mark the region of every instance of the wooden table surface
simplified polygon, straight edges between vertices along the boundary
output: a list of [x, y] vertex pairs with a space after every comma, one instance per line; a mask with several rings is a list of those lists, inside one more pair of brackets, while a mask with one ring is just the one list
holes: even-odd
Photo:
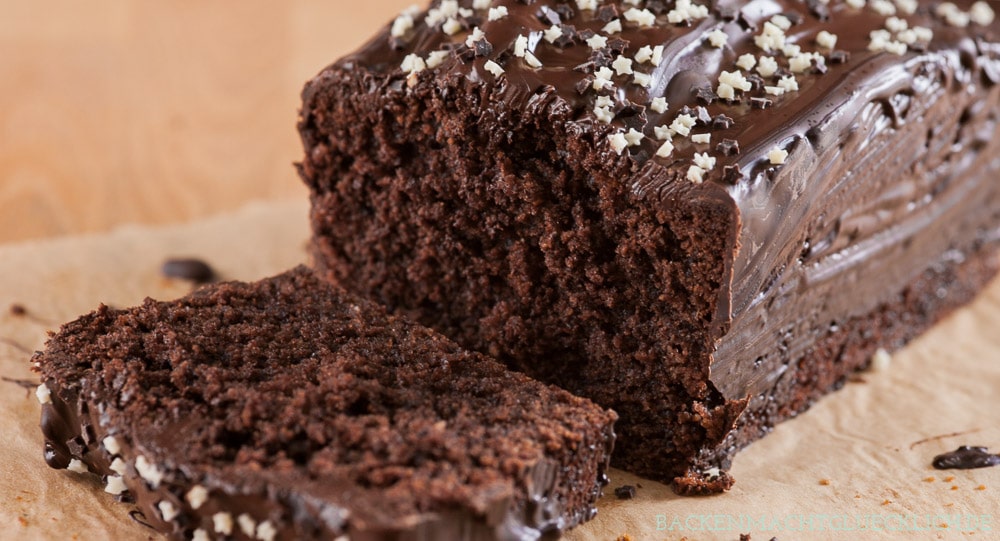
[[174, 0], [163, 2], [49, 0], [42, 2], [0, 0], [0, 243], [109, 230], [126, 223], [164, 224], [180, 222], [238, 208], [250, 200], [307, 197], [292, 165], [300, 156], [300, 145], [295, 128], [301, 85], [326, 65], [359, 44], [415, 0], [212, 0]]

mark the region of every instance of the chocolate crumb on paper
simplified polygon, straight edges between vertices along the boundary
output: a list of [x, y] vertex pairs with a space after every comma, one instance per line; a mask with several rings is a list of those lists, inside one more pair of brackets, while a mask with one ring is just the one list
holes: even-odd
[[201, 259], [193, 258], [170, 258], [165, 261], [161, 268], [162, 274], [167, 277], [188, 280], [197, 283], [207, 283], [213, 281], [215, 277], [215, 272], [210, 265]]
[[933, 460], [932, 464], [935, 469], [971, 469], [991, 467], [1000, 465], [1000, 455], [990, 453], [986, 447], [962, 445], [954, 451], [937, 455]]

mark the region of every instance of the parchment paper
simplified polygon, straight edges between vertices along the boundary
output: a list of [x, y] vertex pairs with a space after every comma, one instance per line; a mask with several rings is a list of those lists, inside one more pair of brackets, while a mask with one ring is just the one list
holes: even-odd
[[[614, 470], [596, 519], [566, 535], [570, 541], [614, 540], [625, 534], [636, 540], [714, 539], [735, 540], [744, 532], [756, 540], [832, 539], [1000, 539], [1000, 469], [933, 471], [931, 457], [962, 444], [985, 445], [1000, 453], [1000, 281], [996, 280], [973, 304], [950, 317], [896, 355], [887, 369], [865, 374], [737, 456], [733, 472], [738, 484], [727, 494], [705, 498], [678, 498], [668, 487]], [[274, 274], [306, 260], [304, 246], [308, 233], [304, 201], [253, 204], [237, 213], [187, 225], [156, 229], [132, 227], [106, 234], [0, 247], [0, 374], [8, 379], [38, 381], [28, 368], [30, 352], [41, 347], [48, 331], [101, 303], [122, 307], [138, 303], [146, 296], [168, 300], [190, 291], [188, 283], [161, 278], [158, 267], [167, 256], [198, 256], [210, 262], [224, 279], [251, 280]], [[11, 381], [2, 381], [0, 393], [0, 539], [144, 539], [157, 537], [128, 518], [129, 505], [115, 503], [90, 476], [49, 469], [42, 460], [42, 440], [38, 425], [40, 407], [32, 392]], [[639, 486], [635, 500], [617, 500], [612, 490], [626, 484]], [[8, 307], [20, 303], [28, 314], [16, 315]]]

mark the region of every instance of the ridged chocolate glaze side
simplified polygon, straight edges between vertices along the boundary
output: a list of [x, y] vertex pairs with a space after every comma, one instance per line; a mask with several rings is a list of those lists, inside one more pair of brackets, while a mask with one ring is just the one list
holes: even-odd
[[[414, 540], [418, 539], [525, 540], [558, 538], [561, 531], [593, 517], [595, 502], [607, 481], [604, 475], [614, 438], [610, 423], [602, 425], [598, 417], [610, 422], [613, 416], [601, 412], [580, 436], [580, 463], [543, 454], [525, 464], [514, 483], [488, 482], [468, 501], [417, 512], [400, 512], [380, 504], [398, 506], [398, 499], [374, 500], [357, 479], [312, 473], [289, 463], [256, 468], [247, 466], [244, 459], [230, 461], [189, 456], [193, 439], [200, 440], [208, 422], [204, 412], [150, 411], [147, 418], [132, 418], [122, 410], [137, 382], [122, 382], [137, 375], [112, 369], [100, 372], [99, 366], [117, 365], [122, 345], [108, 334], [116, 322], [129, 319], [129, 312], [104, 309], [65, 326], [38, 357], [44, 383], [50, 391], [50, 402], [43, 404], [41, 428], [45, 437], [45, 461], [53, 468], [66, 468], [74, 458], [106, 480], [113, 475], [112, 458], [121, 458], [127, 466], [123, 480], [127, 490], [119, 498], [137, 505], [136, 520], [176, 539], [190, 539], [195, 529], [205, 530], [214, 540], [213, 514], [227, 512], [235, 523], [230, 539], [248, 539], [235, 520], [245, 512], [259, 524], [267, 519], [275, 529], [275, 539]], [[322, 295], [323, 287], [301, 268], [273, 281]], [[246, 285], [222, 284], [218, 298], [209, 290], [194, 294], [222, 308]], [[592, 484], [567, 493], [566, 480], [587, 475], [586, 456], [598, 458]], [[148, 304], [144, 308], [162, 312], [165, 318], [157, 323], [169, 327], [169, 319], [191, 317], [180, 302], [176, 306]], [[157, 487], [143, 478], [135, 464], [141, 454], [164, 474]], [[473, 362], [445, 342], [436, 347], [444, 364]], [[208, 496], [196, 510], [184, 496], [195, 485], [207, 488]], [[74, 357], [76, 347], [107, 348], [108, 359]], [[179, 511], [176, 518], [164, 521], [157, 504], [167, 500]], [[509, 387], [525, 383], [538, 386], [533, 399], [554, 391], [515, 375]], [[119, 448], [113, 456], [102, 442], [113, 435]], [[258, 452], [257, 448], [235, 446], [229, 451], [237, 454]], [[305, 309], [303, 305], [285, 306], [275, 301], [274, 310]], [[148, 336], [152, 343], [163, 338], [162, 327]], [[80, 377], [69, 379], [63, 371], [71, 365]], [[178, 367], [191, 362], [179, 348]], [[152, 386], [144, 392], [164, 393], [164, 387]], [[424, 498], [418, 491], [410, 495], [416, 503]], [[433, 343], [434, 334], [427, 334], [424, 344]], [[386, 340], [408, 340], [402, 334]], [[301, 426], [288, 426], [288, 430], [307, 430]], [[352, 326], [344, 332], [365, 332]]]
[[[825, 334], [894, 303], [900, 292], [916, 283], [930, 284], [919, 277], [930, 267], [989, 258], [998, 241], [997, 191], [988, 180], [997, 173], [997, 147], [991, 140], [996, 121], [998, 72], [997, 25], [951, 28], [930, 12], [934, 4], [923, 1], [907, 21], [933, 29], [934, 37], [925, 48], [900, 55], [868, 51], [869, 32], [883, 27], [887, 17], [832, 2], [829, 21], [813, 17], [805, 3], [790, 1], [719, 2], [710, 16], [689, 26], [662, 25], [641, 31], [625, 23], [628, 56], [641, 45], [665, 44], [664, 62], [653, 71], [650, 91], [623, 82], [614, 93], [643, 107], [641, 113], [618, 116], [609, 126], [594, 120], [595, 92], [578, 93], [576, 84], [587, 74], [572, 70], [591, 54], [585, 44], [557, 48], [540, 40], [542, 8], [556, 8], [563, 3], [498, 1], [510, 11], [508, 19], [478, 22], [493, 49], [492, 56], [448, 60], [439, 68], [416, 74], [409, 85], [399, 66], [405, 55], [463, 43], [467, 32], [451, 37], [419, 25], [402, 46], [385, 32], [326, 71], [307, 87], [304, 100], [311, 105], [330, 79], [364, 78], [371, 93], [419, 92], [425, 85], [453, 89], [452, 78], [461, 76], [495, 102], [496, 115], [549, 115], [558, 128], [593, 144], [593, 162], [605, 161], [617, 175], [593, 175], [591, 183], [631, 182], [628, 205], [668, 211], [686, 207], [736, 216], [722, 240], [721, 282], [709, 333], [715, 343], [709, 378], [714, 394], [698, 396], [695, 383], [684, 383], [693, 397], [713, 407], [752, 399], [748, 414], [761, 431], [806, 407], [818, 394], [781, 410], [758, 403], [779, 387], [789, 394], [787, 368], [811, 356]], [[787, 33], [807, 50], [820, 50], [811, 42], [820, 29], [838, 35], [837, 49], [851, 53], [847, 63], [827, 62], [828, 73], [798, 76], [800, 90], [774, 98], [770, 109], [754, 109], [745, 98], [738, 105], [715, 102], [706, 107], [711, 117], [722, 113], [734, 119], [731, 127], [711, 130], [713, 144], [725, 137], [739, 141], [740, 155], [722, 156], [703, 184], [693, 184], [683, 175], [694, 152], [712, 149], [677, 137], [670, 158], [655, 157], [650, 129], [673, 118], [684, 106], [697, 106], [693, 88], [710, 84], [743, 53], [763, 54], [751, 42], [763, 22], [778, 12], [803, 15]], [[648, 135], [641, 145], [617, 156], [604, 139], [609, 133], [632, 126]], [[499, 58], [519, 34], [529, 34], [542, 68], [533, 70], [518, 58]], [[324, 157], [313, 153], [303, 165], [304, 177], [316, 187]], [[704, 43], [707, 31], [723, 27], [729, 35], [728, 46], [717, 50]], [[770, 166], [766, 154], [775, 146], [792, 152], [782, 166]], [[662, 478], [645, 460], [628, 458], [621, 465]], [[587, 11], [568, 21], [579, 29], [601, 27]], [[303, 127], [308, 151], [321, 151], [313, 134], [308, 109]], [[671, 107], [660, 115], [645, 107], [655, 95], [667, 97]], [[319, 244], [319, 263], [334, 261], [344, 257]], [[498, 78], [484, 69], [488, 58], [496, 59], [506, 71]], [[893, 349], [915, 334], [922, 324], [882, 345]], [[734, 179], [722, 178], [726, 166], [739, 165], [742, 174]], [[874, 173], [856, 170], [882, 160], [887, 163]], [[745, 22], [720, 17], [738, 7]], [[836, 366], [840, 378], [860, 363]], [[325, 218], [317, 195], [313, 217]], [[728, 435], [744, 444], [758, 436]], [[624, 451], [644, 445], [626, 438]], [[557, 374], [544, 374], [549, 381], [560, 381]], [[956, 305], [943, 302], [941, 314]], [[631, 168], [617, 166], [623, 158]], [[509, 127], [498, 121], [498, 132]]]

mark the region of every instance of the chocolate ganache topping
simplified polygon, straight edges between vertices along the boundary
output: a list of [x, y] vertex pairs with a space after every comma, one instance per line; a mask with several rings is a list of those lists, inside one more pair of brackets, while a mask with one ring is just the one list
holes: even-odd
[[[820, 330], [871, 310], [916, 277], [934, 254], [950, 254], [949, 239], [987, 235], [962, 218], [959, 208], [979, 195], [976, 182], [962, 181], [993, 165], [980, 151], [992, 136], [998, 108], [995, 84], [1000, 78], [1000, 47], [994, 11], [987, 2], [925, 2], [914, 0], [837, 0], [665, 1], [445, 0], [400, 14], [383, 32], [334, 67], [367, 70], [400, 89], [457, 75], [490, 86], [509, 111], [527, 110], [553, 97], [566, 108], [567, 128], [592, 135], [596, 151], [634, 161], [633, 192], [637, 199], [669, 204], [700, 201], [733, 209], [739, 217], [731, 234], [729, 258], [713, 327], [717, 343], [711, 368], [711, 381], [728, 401], [762, 394], [786, 372], [785, 359], [803, 355]], [[912, 162], [913, 177], [889, 182], [904, 159]], [[861, 261], [881, 277], [877, 280], [857, 279]], [[985, 101], [974, 96], [975, 88], [990, 89]], [[940, 144], [951, 131], [953, 145]]]

